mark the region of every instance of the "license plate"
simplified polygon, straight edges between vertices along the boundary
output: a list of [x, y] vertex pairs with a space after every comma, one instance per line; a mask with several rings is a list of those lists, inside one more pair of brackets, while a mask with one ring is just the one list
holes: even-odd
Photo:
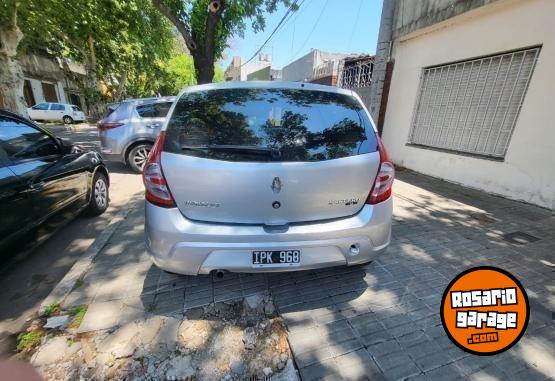
[[262, 266], [289, 266], [300, 265], [301, 250], [270, 250], [268, 251], [252, 251], [252, 262], [253, 266], [261, 267]]

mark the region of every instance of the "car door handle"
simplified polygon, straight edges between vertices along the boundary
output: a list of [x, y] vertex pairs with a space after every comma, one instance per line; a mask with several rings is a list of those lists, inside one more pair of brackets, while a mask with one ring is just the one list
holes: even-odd
[[160, 127], [162, 125], [159, 123], [153, 123], [151, 124], [147, 124], [146, 127], [148, 128], [152, 128], [152, 129]]
[[41, 182], [33, 183], [29, 185], [30, 190], [35, 192], [39, 192], [45, 189], [45, 184], [42, 180]]

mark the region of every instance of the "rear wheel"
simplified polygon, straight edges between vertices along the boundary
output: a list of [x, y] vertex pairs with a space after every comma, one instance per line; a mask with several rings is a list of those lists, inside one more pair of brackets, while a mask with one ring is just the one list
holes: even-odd
[[64, 125], [65, 124], [73, 124], [74, 122], [73, 118], [71, 116], [65, 115], [63, 118]]
[[108, 182], [106, 177], [102, 172], [97, 172], [94, 176], [92, 185], [90, 198], [86, 213], [92, 216], [97, 216], [103, 213], [107, 208], [109, 204], [109, 197]]
[[142, 173], [143, 168], [146, 163], [148, 156], [152, 148], [152, 144], [144, 143], [135, 146], [128, 152], [127, 160], [132, 170], [138, 173]]

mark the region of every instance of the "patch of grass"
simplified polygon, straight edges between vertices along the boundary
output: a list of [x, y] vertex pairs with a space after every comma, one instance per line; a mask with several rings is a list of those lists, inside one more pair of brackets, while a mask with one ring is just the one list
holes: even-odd
[[35, 348], [40, 345], [42, 337], [45, 335], [45, 331], [41, 330], [36, 330], [29, 332], [25, 332], [18, 335], [18, 339], [17, 350], [19, 352], [29, 353]]
[[150, 313], [154, 312], [156, 308], [156, 304], [155, 303], [151, 303], [153, 304], [148, 305], [145, 310], [146, 310], [146, 312]]
[[44, 317], [48, 317], [52, 316], [56, 314], [60, 311], [60, 303], [58, 302], [54, 302], [49, 305], [46, 308], [43, 315]]
[[78, 328], [82, 322], [84, 316], [87, 311], [88, 307], [86, 304], [84, 304], [73, 308], [70, 310], [68, 312], [70, 316], [73, 316], [73, 321], [69, 324], [69, 328]]

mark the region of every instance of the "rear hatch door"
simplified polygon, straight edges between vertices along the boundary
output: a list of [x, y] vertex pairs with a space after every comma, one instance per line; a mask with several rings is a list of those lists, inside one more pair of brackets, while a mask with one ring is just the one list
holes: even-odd
[[162, 157], [162, 169], [179, 210], [190, 219], [211, 222], [277, 225], [346, 217], [357, 213], [364, 204], [377, 173], [380, 160], [373, 128], [367, 115], [357, 99], [347, 93], [295, 88], [264, 88], [255, 87], [215, 89], [184, 94], [177, 103], [168, 123]]

